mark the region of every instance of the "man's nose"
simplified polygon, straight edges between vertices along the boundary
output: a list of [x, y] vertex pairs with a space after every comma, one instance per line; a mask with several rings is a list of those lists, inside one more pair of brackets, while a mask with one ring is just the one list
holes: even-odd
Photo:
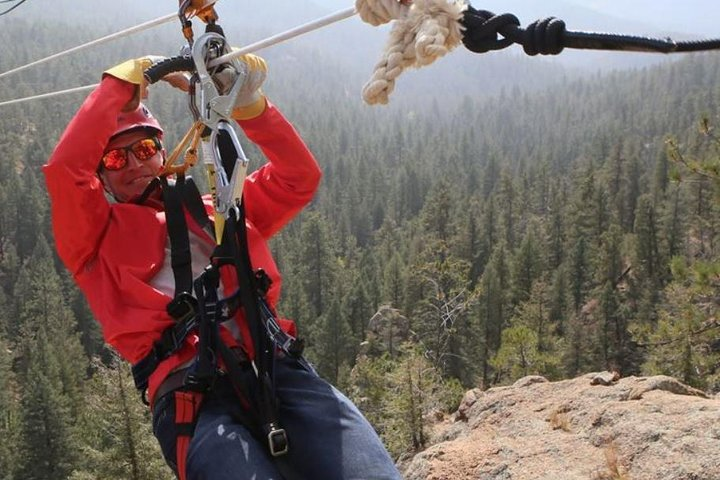
[[131, 170], [137, 168], [143, 164], [143, 162], [138, 159], [133, 152], [128, 152], [127, 159], [127, 169]]

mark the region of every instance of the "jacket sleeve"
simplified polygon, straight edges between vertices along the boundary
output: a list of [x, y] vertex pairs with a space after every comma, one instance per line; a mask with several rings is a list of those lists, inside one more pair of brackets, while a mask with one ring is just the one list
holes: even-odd
[[56, 246], [60, 257], [74, 276], [95, 256], [98, 245], [110, 217], [110, 206], [105, 196], [103, 187], [96, 174], [99, 161], [111, 135], [117, 124], [117, 116], [121, 109], [133, 97], [136, 86], [107, 75], [99, 85], [86, 99], [63, 133], [48, 162], [43, 168], [51, 204], [51, 213]]
[[289, 123], [275, 106], [269, 102], [263, 113], [255, 118], [238, 122], [250, 140], [258, 145], [269, 162], [247, 177], [244, 186], [244, 193], [246, 216], [266, 239], [278, 231], [311, 201], [321, 179], [321, 171], [315, 159], [293, 126]]

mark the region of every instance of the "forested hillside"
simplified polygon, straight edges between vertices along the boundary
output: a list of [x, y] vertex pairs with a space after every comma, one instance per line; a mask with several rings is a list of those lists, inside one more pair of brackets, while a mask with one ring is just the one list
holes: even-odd
[[[267, 53], [272, 65], [266, 91], [302, 132], [324, 169], [323, 186], [311, 206], [271, 243], [284, 277], [281, 314], [297, 321], [317, 370], [355, 398], [396, 455], [422, 448], [427, 438], [421, 424], [429, 411], [455, 408], [464, 388], [497, 386], [531, 373], [557, 379], [609, 368], [624, 375], [664, 373], [702, 389], [718, 391], [718, 334], [720, 211], [717, 142], [697, 129], [703, 116], [720, 125], [720, 57], [702, 54], [645, 70], [566, 80], [559, 70], [538, 60], [491, 56], [487, 76], [471, 70], [481, 85], [499, 85], [495, 79], [507, 77], [512, 87], [467, 92], [452, 81], [451, 61], [441, 65], [447, 80], [406, 90], [387, 108], [369, 108], [359, 101], [361, 70], [341, 70], [320, 48], [287, 48]], [[106, 349], [86, 305], [54, 253], [41, 167], [81, 99], [76, 95], [3, 108], [0, 117], [0, 480], [169, 478], [126, 368]], [[160, 34], [149, 34], [0, 81], [0, 98], [5, 99], [96, 82], [103, 69], [152, 45], [166, 53], [170, 48]], [[93, 37], [90, 33], [48, 23], [20, 21], [0, 33], [8, 48], [0, 59], [0, 71]], [[190, 124], [183, 96], [162, 85], [151, 90], [150, 105], [176, 138]], [[258, 152], [250, 149], [255, 167], [263, 160]], [[21, 35], [33, 42], [12, 42]]]

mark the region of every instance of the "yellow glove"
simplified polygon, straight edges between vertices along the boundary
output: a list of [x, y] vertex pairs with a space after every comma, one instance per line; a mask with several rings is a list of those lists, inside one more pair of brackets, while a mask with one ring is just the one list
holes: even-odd
[[136, 85], [142, 85], [144, 81], [144, 71], [154, 63], [164, 58], [159, 56], [145, 56], [147, 57], [138, 58], [125, 61], [103, 72], [103, 76], [109, 75]]
[[159, 56], [147, 56], [145, 57], [128, 60], [117, 65], [103, 72], [103, 77], [109, 75], [124, 81], [137, 85], [138, 87], [133, 98], [123, 109], [123, 111], [130, 111], [135, 109], [139, 104], [141, 98], [146, 98], [147, 94], [144, 76], [144, 71], [154, 63], [164, 58]]
[[242, 71], [237, 71], [232, 67], [220, 69], [213, 77], [221, 93], [226, 94], [238, 80], [242, 83], [235, 104], [232, 116], [237, 120], [245, 120], [257, 117], [265, 110], [267, 104], [265, 97], [260, 88], [267, 75], [267, 64], [261, 57], [251, 54], [245, 54], [239, 58]]

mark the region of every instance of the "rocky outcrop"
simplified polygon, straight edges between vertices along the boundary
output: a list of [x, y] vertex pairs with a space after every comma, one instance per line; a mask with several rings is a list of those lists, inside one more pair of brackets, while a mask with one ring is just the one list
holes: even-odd
[[467, 392], [456, 414], [435, 426], [435, 444], [415, 456], [404, 468], [404, 478], [410, 480], [720, 480], [720, 401], [669, 377], [661, 376], [645, 378], [631, 377], [620, 379], [616, 373], [604, 372], [590, 374], [571, 380], [552, 382], [537, 376], [521, 378], [512, 386]]
[[398, 347], [408, 340], [411, 335], [408, 319], [400, 313], [400, 311], [389, 306], [381, 306], [375, 315], [369, 320], [366, 332], [366, 340], [361, 345], [361, 354], [377, 358], [386, 353], [392, 357], [399, 353]]

